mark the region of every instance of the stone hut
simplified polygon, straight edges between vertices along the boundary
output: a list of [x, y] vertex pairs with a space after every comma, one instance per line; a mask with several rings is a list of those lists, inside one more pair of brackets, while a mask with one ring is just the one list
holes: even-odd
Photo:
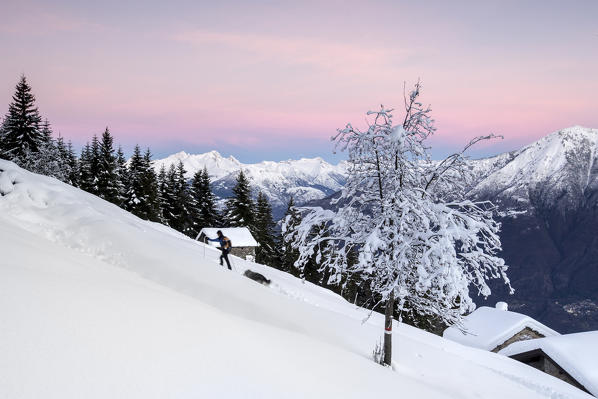
[[252, 235], [248, 228], [244, 227], [230, 227], [226, 228], [203, 228], [198, 235], [198, 241], [207, 242], [214, 247], [218, 247], [220, 243], [207, 241], [206, 237], [213, 239], [217, 237], [217, 231], [221, 230], [225, 236], [231, 240], [232, 245], [231, 254], [249, 260], [255, 259], [255, 248], [259, 245]]
[[581, 333], [567, 334], [513, 343], [499, 352], [501, 354], [540, 370], [564, 381], [598, 398], [598, 350], [598, 331], [590, 331]]
[[515, 342], [561, 335], [559, 333], [528, 316], [515, 312], [509, 311], [506, 302], [498, 302], [495, 308], [489, 307], [480, 307], [464, 318], [463, 329], [453, 326], [446, 329], [443, 333], [443, 337], [470, 346], [490, 351], [497, 352]]

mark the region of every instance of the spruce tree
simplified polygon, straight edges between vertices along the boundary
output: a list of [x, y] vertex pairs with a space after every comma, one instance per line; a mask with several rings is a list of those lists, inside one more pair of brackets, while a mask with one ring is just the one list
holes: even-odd
[[158, 192], [158, 199], [160, 210], [160, 222], [163, 224], [168, 225], [168, 222], [166, 216], [168, 213], [168, 208], [170, 203], [169, 199], [168, 199], [170, 195], [168, 191], [168, 181], [166, 169], [163, 163], [157, 176]]
[[254, 233], [255, 229], [254, 220], [254, 203], [251, 197], [251, 189], [248, 180], [242, 170], [241, 170], [237, 178], [236, 184], [232, 191], [233, 191], [233, 196], [227, 200], [227, 205], [225, 225], [236, 227], [247, 227]]
[[91, 147], [88, 141], [82, 149], [81, 154], [79, 161], [79, 167], [78, 186], [83, 190], [88, 192], [92, 192], [93, 186], [93, 182], [94, 178], [92, 174], [91, 167]]
[[191, 194], [193, 198], [195, 220], [192, 222], [197, 235], [202, 228], [209, 227], [215, 227], [219, 225], [219, 216], [215, 206], [216, 198], [211, 189], [211, 181], [206, 167], [202, 170], [198, 170], [194, 175], [191, 186]]
[[168, 207], [169, 213], [167, 217], [169, 225], [173, 228], [192, 237], [194, 233], [192, 222], [191, 207], [192, 199], [188, 183], [185, 178], [185, 172], [184, 166], [180, 160], [177, 166], [172, 165], [168, 174], [168, 195], [172, 204]]
[[142, 179], [143, 195], [142, 208], [146, 219], [156, 222], [162, 221], [159, 197], [157, 176], [153, 167], [151, 164], [152, 160], [151, 161], [152, 156], [149, 148], [147, 148], [142, 160]]
[[272, 213], [272, 208], [265, 195], [260, 191], [257, 197], [257, 203], [255, 217], [254, 236], [260, 245], [256, 250], [256, 262], [274, 267], [280, 267], [280, 262], [279, 241], [275, 232], [276, 226], [273, 220]]
[[126, 200], [127, 189], [129, 178], [128, 171], [126, 165], [126, 160], [121, 146], [119, 146], [117, 151], [116, 160], [117, 189], [118, 193], [118, 199], [117, 204], [123, 208]]
[[49, 119], [45, 119], [43, 123], [40, 126], [40, 131], [43, 143], [50, 143], [53, 139], [52, 135], [53, 135], [50, 124], [48, 120]]
[[162, 221], [159, 197], [157, 176], [151, 165], [151, 153], [148, 147], [144, 155], [141, 154], [140, 146], [136, 145], [129, 165], [127, 191], [124, 205], [126, 210], [143, 219], [158, 222]]
[[171, 164], [168, 170], [162, 176], [162, 169], [160, 176], [160, 195], [163, 206], [162, 213], [163, 219], [166, 225], [175, 228], [178, 218], [175, 197], [176, 199], [177, 179], [177, 173], [175, 165]]
[[[141, 202], [143, 199], [143, 157], [140, 148], [137, 144], [134, 148], [133, 154], [130, 160], [128, 172], [129, 178], [129, 182], [125, 200], [125, 209], [139, 217], [144, 218]], [[81, 159], [83, 163], [83, 153]]]
[[23, 74], [16, 88], [2, 127], [3, 135], [0, 144], [0, 154], [3, 158], [11, 160], [19, 157], [23, 157], [29, 152], [37, 152], [44, 141], [44, 137], [40, 128], [41, 118], [38, 110], [35, 104], [35, 98], [31, 91], [31, 88]]
[[295, 206], [294, 199], [292, 195], [287, 205], [287, 210], [286, 210], [283, 218], [282, 243], [281, 247], [282, 253], [281, 258], [281, 266], [283, 270], [297, 276], [299, 275], [299, 270], [294, 265], [295, 261], [299, 258], [299, 251], [290, 244], [287, 239], [291, 237], [294, 233], [296, 228], [301, 224], [301, 214]]
[[58, 153], [61, 172], [63, 176], [62, 182], [63, 181], [71, 185], [75, 185], [72, 179], [73, 173], [73, 166], [71, 162], [71, 153], [69, 152], [69, 148], [65, 143], [63, 137], [59, 135], [55, 141], [55, 145]]
[[71, 140], [67, 144], [67, 160], [69, 167], [70, 172], [69, 176], [69, 180], [70, 184], [74, 186], [79, 187], [79, 163], [75, 154]]
[[89, 183], [90, 185], [87, 191], [95, 195], [98, 195], [98, 176], [100, 172], [100, 144], [97, 135], [93, 135], [89, 153], [89, 162], [90, 178]]
[[106, 200], [115, 204], [119, 204], [119, 178], [117, 170], [117, 161], [113, 145], [113, 139], [107, 126], [99, 143], [98, 158], [97, 191], [98, 196]]
[[36, 152], [26, 147], [25, 152], [18, 156], [15, 156], [12, 160], [20, 166], [32, 172], [56, 178], [62, 181], [68, 181], [68, 172], [64, 167], [64, 163], [59, 149], [56, 143], [52, 137], [52, 131], [49, 123], [46, 119], [41, 129], [42, 135], [42, 139], [39, 143]]

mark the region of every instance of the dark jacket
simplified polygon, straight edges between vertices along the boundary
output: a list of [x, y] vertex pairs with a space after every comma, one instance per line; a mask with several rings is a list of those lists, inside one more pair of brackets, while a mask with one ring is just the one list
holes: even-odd
[[225, 236], [221, 236], [223, 237], [218, 237], [214, 239], [207, 238], [209, 239], [207, 240], [214, 242], [218, 241], [220, 244], [220, 248], [223, 250], [230, 251], [231, 247], [231, 242], [229, 238]]

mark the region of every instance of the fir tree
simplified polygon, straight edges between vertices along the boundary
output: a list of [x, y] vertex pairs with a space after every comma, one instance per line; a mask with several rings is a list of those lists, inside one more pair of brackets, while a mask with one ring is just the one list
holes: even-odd
[[248, 180], [242, 170], [241, 170], [237, 178], [236, 184], [232, 191], [233, 191], [233, 197], [229, 198], [227, 202], [226, 219], [225, 224], [235, 227], [248, 227], [254, 234], [254, 203], [251, 197], [251, 189]]
[[160, 207], [157, 177], [151, 165], [151, 153], [148, 148], [143, 156], [138, 145], [136, 145], [131, 160], [128, 171], [129, 181], [127, 193], [125, 201], [125, 208], [137, 216], [143, 219], [159, 222], [162, 220]]
[[283, 217], [282, 243], [281, 247], [282, 253], [281, 258], [281, 266], [283, 270], [299, 277], [299, 271], [294, 265], [299, 257], [299, 251], [291, 245], [288, 239], [295, 233], [295, 229], [301, 224], [301, 214], [295, 206], [294, 199], [292, 195], [287, 205], [287, 209]]
[[40, 131], [43, 143], [48, 143], [52, 142], [53, 138], [53, 133], [49, 122], [46, 118], [43, 123], [42, 123], [40, 127], [41, 129]]
[[166, 225], [173, 227], [176, 225], [176, 221], [178, 217], [175, 198], [176, 198], [177, 174], [175, 164], [171, 164], [167, 172], [165, 171], [163, 166], [160, 175], [160, 197], [163, 205], [162, 212], [163, 219]]
[[167, 219], [169, 226], [192, 237], [195, 231], [193, 228], [191, 210], [192, 199], [188, 183], [185, 178], [185, 172], [184, 166], [180, 160], [177, 166], [171, 165], [170, 169], [167, 175], [167, 201], [171, 204], [167, 207], [168, 213], [165, 217]]
[[31, 88], [23, 74], [16, 88], [2, 127], [3, 135], [0, 144], [0, 155], [5, 158], [11, 160], [18, 157], [23, 157], [28, 153], [36, 153], [44, 142], [44, 137], [40, 129], [41, 118], [35, 103], [35, 98], [31, 91]]
[[156, 222], [160, 222], [162, 220], [161, 213], [157, 177], [154, 169], [151, 164], [152, 160], [151, 161], [152, 156], [149, 148], [147, 148], [142, 160], [142, 180], [143, 194], [142, 209], [146, 219]]
[[196, 235], [205, 227], [214, 227], [219, 225], [219, 216], [215, 205], [216, 199], [210, 187], [211, 183], [206, 166], [204, 169], [196, 172], [193, 178], [191, 186], [191, 196], [193, 197], [194, 209], [194, 219], [193, 224]]
[[161, 223], [167, 225], [168, 223], [166, 216], [168, 213], [168, 208], [170, 203], [169, 198], [170, 194], [168, 188], [168, 181], [166, 169], [163, 163], [157, 176], [158, 190], [158, 199], [160, 210]]
[[126, 200], [126, 196], [128, 183], [128, 172], [126, 164], [126, 160], [121, 146], [119, 146], [116, 155], [116, 167], [117, 185], [118, 199], [117, 204], [123, 208]]
[[79, 163], [75, 154], [71, 140], [67, 144], [67, 151], [66, 149], [67, 157], [67, 164], [68, 162], [70, 172], [69, 177], [69, 181], [71, 185], [78, 187], [79, 185]]
[[[142, 208], [141, 202], [144, 200], [143, 187], [143, 157], [140, 148], [137, 144], [134, 148], [133, 154], [130, 161], [128, 170], [129, 180], [128, 188], [125, 201], [125, 209], [139, 217], [145, 218]], [[83, 152], [82, 154], [81, 160], [83, 163]]]
[[98, 157], [97, 192], [98, 196], [106, 200], [115, 204], [120, 204], [119, 195], [119, 177], [117, 169], [118, 165], [113, 146], [113, 138], [110, 133], [108, 127], [106, 127], [99, 144]]
[[94, 135], [92, 139], [92, 143], [86, 143], [82, 150], [79, 162], [79, 169], [78, 184], [80, 188], [94, 195], [98, 195], [98, 177], [100, 169], [100, 145], [96, 135]]
[[91, 147], [88, 141], [82, 149], [80, 158], [79, 163], [79, 167], [78, 186], [83, 190], [88, 192], [92, 192], [93, 186], [93, 177], [91, 169]]
[[276, 225], [273, 220], [272, 213], [272, 208], [265, 195], [260, 191], [257, 198], [257, 207], [255, 215], [255, 223], [254, 230], [256, 239], [260, 245], [256, 250], [256, 262], [274, 267], [280, 267], [280, 260], [279, 241], [275, 232]]

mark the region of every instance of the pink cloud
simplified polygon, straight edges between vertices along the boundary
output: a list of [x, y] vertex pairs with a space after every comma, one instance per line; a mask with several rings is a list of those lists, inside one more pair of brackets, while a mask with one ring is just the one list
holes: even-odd
[[319, 39], [287, 37], [272, 35], [225, 33], [200, 30], [192, 30], [178, 33], [171, 36], [174, 40], [199, 46], [226, 46], [240, 51], [252, 53], [255, 58], [255, 62], [266, 59], [273, 59], [285, 63], [309, 65], [349, 75], [370, 75], [372, 70], [392, 68], [398, 57], [405, 57], [409, 54], [404, 47], [401, 49], [389, 46], [381, 47], [376, 42], [367, 45]]

